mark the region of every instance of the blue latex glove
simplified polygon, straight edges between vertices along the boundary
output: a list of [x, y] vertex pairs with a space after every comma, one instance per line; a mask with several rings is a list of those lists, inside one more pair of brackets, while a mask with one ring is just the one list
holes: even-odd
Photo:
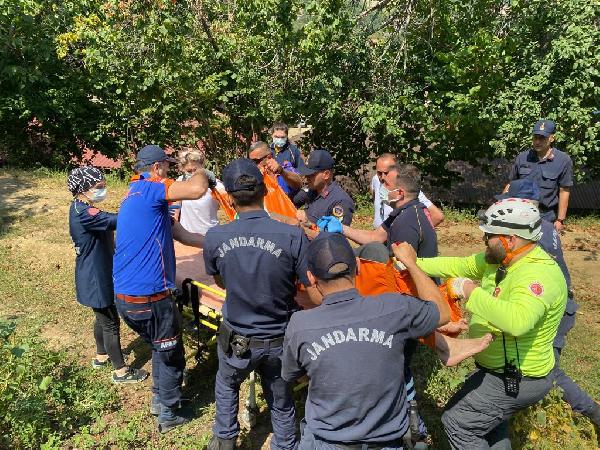
[[320, 230], [332, 233], [337, 233], [342, 234], [342, 224], [336, 217], [332, 216], [324, 216], [317, 220], [317, 225]]

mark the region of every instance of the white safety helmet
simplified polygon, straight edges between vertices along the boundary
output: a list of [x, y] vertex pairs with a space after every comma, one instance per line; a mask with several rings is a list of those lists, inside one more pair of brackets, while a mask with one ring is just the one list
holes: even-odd
[[538, 241], [541, 237], [541, 224], [542, 220], [540, 216], [539, 209], [531, 202], [525, 199], [513, 198], [508, 198], [499, 201], [490, 206], [484, 213], [479, 216], [480, 222], [479, 228], [485, 233], [500, 235], [514, 235], [530, 241]]

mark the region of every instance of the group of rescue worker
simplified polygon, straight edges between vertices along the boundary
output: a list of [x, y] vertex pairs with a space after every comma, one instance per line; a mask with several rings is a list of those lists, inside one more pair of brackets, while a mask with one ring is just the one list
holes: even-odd
[[[484, 246], [481, 252], [465, 257], [439, 257], [435, 227], [444, 220], [443, 212], [422, 193], [420, 170], [388, 153], [377, 157], [371, 188], [374, 199], [373, 230], [351, 228], [355, 203], [334, 179], [335, 160], [327, 150], [314, 149], [306, 159], [289, 139], [287, 125], [278, 122], [270, 129], [273, 143], [254, 142], [245, 157], [233, 160], [223, 168], [220, 181], [202, 165], [204, 160], [187, 151], [182, 160], [183, 176], [174, 181], [167, 176], [173, 160], [160, 146], [146, 145], [136, 154], [135, 173], [116, 215], [97, 208], [106, 195], [106, 180], [98, 169], [87, 166], [74, 169], [67, 179], [73, 200], [70, 211], [70, 230], [76, 252], [76, 289], [78, 302], [93, 309], [96, 355], [91, 364], [97, 368], [112, 364], [114, 383], [142, 382], [149, 373], [128, 366], [121, 350], [119, 328], [121, 319], [152, 347], [152, 395], [150, 410], [163, 434], [191, 420], [182, 404], [182, 386], [185, 363], [182, 319], [174, 298], [176, 265], [174, 240], [201, 249], [206, 271], [226, 293], [217, 339], [218, 369], [215, 380], [216, 415], [209, 450], [234, 450], [240, 430], [238, 415], [240, 385], [252, 371], [258, 373], [272, 421], [272, 449], [411, 449], [429, 441], [426, 424], [418, 414], [411, 361], [420, 337], [431, 336], [436, 353], [445, 365], [454, 365], [473, 355], [477, 367], [446, 406], [441, 419], [452, 449], [511, 449], [507, 421], [517, 411], [540, 401], [556, 383], [573, 409], [600, 425], [600, 407], [560, 369], [559, 359], [577, 310], [560, 242], [560, 232], [566, 219], [572, 176], [571, 158], [554, 147], [555, 123], [541, 119], [533, 126], [533, 149], [518, 154], [505, 189], [479, 217]], [[413, 286], [412, 295], [392, 291], [369, 296], [359, 292], [357, 279], [370, 260], [408, 275]], [[236, 219], [218, 225], [213, 210], [201, 231], [184, 227], [172, 214], [175, 207], [190, 224], [211, 209], [210, 191], [224, 189]], [[271, 176], [298, 210], [295, 218], [284, 220], [265, 208], [266, 178]], [[308, 381], [305, 411], [299, 434], [292, 385], [298, 381]], [[451, 307], [439, 288], [441, 281], [469, 314], [469, 320], [452, 321]], [[468, 329], [468, 338], [455, 337]], [[185, 209], [199, 207], [197, 215]]]

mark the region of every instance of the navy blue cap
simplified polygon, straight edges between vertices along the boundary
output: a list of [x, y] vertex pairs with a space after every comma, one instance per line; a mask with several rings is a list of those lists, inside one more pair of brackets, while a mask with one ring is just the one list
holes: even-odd
[[508, 198], [516, 198], [536, 201], [540, 201], [541, 194], [539, 186], [534, 182], [528, 179], [517, 179], [510, 182], [508, 191], [504, 193], [495, 196], [496, 201]]
[[323, 170], [328, 170], [333, 168], [335, 163], [334, 159], [328, 151], [320, 149], [316, 149], [310, 154], [306, 163], [304, 166], [299, 166], [297, 170], [300, 174], [304, 176], [308, 176]]
[[533, 125], [532, 135], [541, 135], [547, 137], [555, 133], [556, 127], [555, 121], [547, 120], [539, 120]]
[[168, 161], [172, 163], [177, 161], [175, 159], [168, 156], [162, 148], [157, 145], [147, 145], [137, 152], [136, 161], [136, 165], [133, 167], [137, 169], [148, 166], [156, 162]]
[[356, 271], [356, 261], [354, 253], [348, 241], [343, 235], [336, 233], [321, 232], [309, 245], [307, 251], [307, 257], [308, 269], [317, 279], [328, 280], [350, 275], [351, 276], [355, 275]]
[[[263, 183], [263, 176], [258, 167], [251, 159], [245, 158], [239, 158], [230, 162], [223, 170], [223, 182], [226, 192], [233, 192], [245, 190], [251, 190], [258, 185]], [[248, 180], [243, 183], [238, 182], [242, 176], [252, 177], [255, 180]]]

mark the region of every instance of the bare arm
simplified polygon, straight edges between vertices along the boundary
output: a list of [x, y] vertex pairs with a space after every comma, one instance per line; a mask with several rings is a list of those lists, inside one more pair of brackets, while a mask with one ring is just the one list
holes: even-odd
[[436, 227], [441, 223], [444, 221], [445, 217], [442, 211], [436, 205], [432, 203], [429, 207], [427, 207], [428, 210], [434, 227]]
[[294, 190], [298, 190], [302, 187], [303, 183], [301, 176], [299, 174], [286, 170], [277, 162], [275, 158], [269, 158], [266, 162], [266, 166], [268, 170], [275, 174], [281, 175], [290, 188]]
[[567, 214], [568, 205], [570, 196], [570, 187], [559, 187], [559, 197], [558, 208], [557, 219], [565, 219]]
[[199, 170], [191, 177], [185, 181], [176, 181], [171, 184], [168, 190], [168, 200], [172, 201], [187, 200], [193, 200], [201, 198], [207, 191], [208, 187], [208, 180], [203, 170]]
[[343, 235], [349, 239], [359, 244], [366, 244], [372, 242], [378, 242], [382, 243], [386, 242], [387, 238], [387, 233], [383, 227], [380, 227], [374, 230], [364, 230], [352, 228], [346, 225], [343, 225], [342, 230]]
[[450, 308], [448, 304], [444, 299], [438, 287], [429, 276], [428, 276], [416, 265], [416, 253], [411, 245], [407, 243], [402, 243], [398, 245], [392, 243], [392, 250], [396, 258], [406, 266], [417, 289], [417, 294], [419, 298], [425, 301], [430, 301], [436, 304], [440, 316], [438, 326], [446, 325], [450, 320]]
[[296, 173], [282, 169], [280, 174], [288, 185], [292, 190], [297, 190], [301, 188], [303, 184], [302, 179], [300, 175]]
[[179, 222], [175, 221], [172, 226], [173, 238], [179, 242], [185, 245], [200, 248], [202, 248], [204, 243], [204, 235], [197, 233], [192, 233], [186, 230]]

